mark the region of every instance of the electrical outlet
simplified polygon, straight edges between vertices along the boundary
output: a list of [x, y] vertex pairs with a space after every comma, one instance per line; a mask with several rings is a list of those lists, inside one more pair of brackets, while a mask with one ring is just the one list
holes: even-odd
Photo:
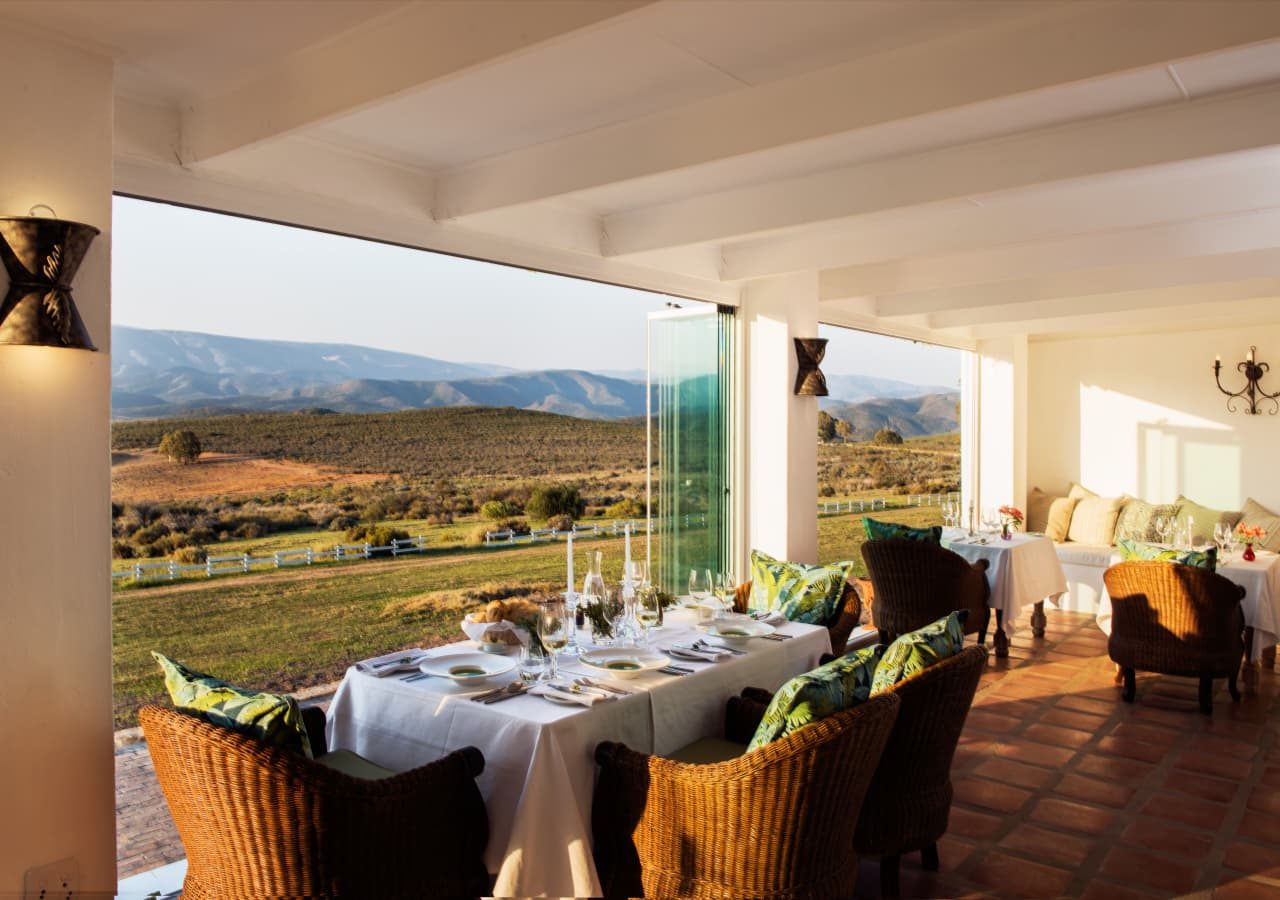
[[30, 868], [25, 872], [23, 900], [71, 900], [79, 894], [79, 867], [75, 858], [67, 858], [46, 865]]

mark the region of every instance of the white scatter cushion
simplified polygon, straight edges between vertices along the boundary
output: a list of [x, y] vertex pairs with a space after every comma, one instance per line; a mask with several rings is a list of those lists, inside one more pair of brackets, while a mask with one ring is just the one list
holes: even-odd
[[1074, 508], [1068, 534], [1068, 541], [1088, 544], [1109, 545], [1113, 542], [1116, 523], [1123, 502], [1121, 498], [1086, 497], [1079, 500]]
[[1266, 531], [1266, 537], [1262, 545], [1263, 549], [1280, 553], [1280, 516], [1250, 498], [1243, 508], [1240, 523], [1249, 526], [1260, 526]]

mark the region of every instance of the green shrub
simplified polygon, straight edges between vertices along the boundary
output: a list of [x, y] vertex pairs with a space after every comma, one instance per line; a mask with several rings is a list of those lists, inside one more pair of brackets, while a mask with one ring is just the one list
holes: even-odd
[[508, 501], [495, 499], [485, 502], [481, 507], [481, 515], [486, 518], [496, 521], [518, 515], [520, 511], [518, 507]]
[[573, 529], [574, 521], [572, 516], [565, 514], [559, 515], [551, 516], [546, 522], [546, 527], [562, 532], [567, 532]]
[[[383, 525], [370, 525], [366, 524], [356, 526], [346, 531], [346, 540], [351, 543], [366, 543], [374, 547], [389, 547], [393, 540], [407, 540], [410, 536], [407, 531]], [[391, 551], [388, 549], [371, 552], [373, 556], [391, 555]]]
[[343, 515], [333, 517], [328, 524], [328, 530], [335, 532], [345, 531], [354, 527], [358, 524], [358, 520], [351, 516]]
[[876, 444], [889, 445], [899, 445], [904, 443], [902, 436], [895, 430], [885, 427], [877, 431], [873, 439]]
[[172, 558], [177, 562], [187, 565], [206, 562], [208, 555], [206, 548], [198, 546], [183, 546], [174, 551]]
[[113, 558], [126, 560], [136, 558], [137, 552], [133, 544], [120, 540], [114, 540], [112, 546], [112, 554]]
[[643, 504], [632, 498], [623, 498], [605, 509], [602, 515], [612, 518], [622, 518], [627, 519], [644, 517], [645, 509]]
[[560, 515], [576, 516], [580, 515], [585, 505], [578, 488], [565, 484], [557, 484], [546, 486], [540, 486], [533, 490], [524, 507], [525, 514], [537, 521], [544, 521], [553, 516]]

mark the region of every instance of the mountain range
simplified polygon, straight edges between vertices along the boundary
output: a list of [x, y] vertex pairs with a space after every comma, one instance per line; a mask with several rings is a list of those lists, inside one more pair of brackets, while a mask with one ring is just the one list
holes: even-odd
[[[645, 415], [644, 371], [591, 372], [575, 370], [522, 371], [488, 363], [462, 363], [352, 345], [237, 338], [195, 332], [151, 330], [118, 325], [112, 328], [112, 405], [115, 418], [149, 418], [257, 411], [291, 411], [320, 408], [355, 413], [456, 406], [500, 406], [558, 413], [584, 418], [625, 418]], [[949, 390], [863, 375], [829, 375], [830, 396], [822, 400], [823, 409], [848, 420], [861, 432], [863, 422], [896, 421], [905, 436], [955, 429], [954, 414], [949, 425], [934, 412], [949, 404], [918, 403], [923, 420], [911, 426], [911, 398], [925, 399], [921, 394], [947, 395]], [[904, 403], [857, 412], [868, 401], [882, 403], [899, 398]]]

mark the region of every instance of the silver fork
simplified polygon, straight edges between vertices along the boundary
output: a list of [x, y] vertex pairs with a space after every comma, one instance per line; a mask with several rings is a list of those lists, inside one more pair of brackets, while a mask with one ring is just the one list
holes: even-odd
[[586, 687], [592, 687], [619, 695], [626, 696], [630, 696], [632, 692], [601, 682], [597, 682], [585, 676], [574, 679], [576, 683]]
[[745, 651], [739, 650], [725, 646], [717, 645], [713, 645], [702, 639], [697, 639], [691, 646], [695, 649], [714, 652], [725, 652], [737, 656], [746, 655]]

